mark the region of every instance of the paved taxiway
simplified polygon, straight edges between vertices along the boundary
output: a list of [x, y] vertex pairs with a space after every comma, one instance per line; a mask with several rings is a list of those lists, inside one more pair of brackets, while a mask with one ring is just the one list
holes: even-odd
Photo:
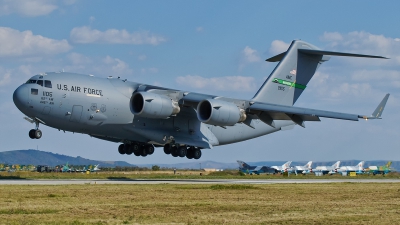
[[160, 179], [127, 179], [121, 180], [87, 179], [80, 179], [58, 180], [38, 180], [12, 179], [8, 180], [0, 180], [0, 185], [60, 185], [83, 184], [296, 184], [294, 183], [302, 184], [313, 183], [311, 184], [326, 183], [400, 183], [400, 179], [282, 179], [258, 180], [236, 179], [172, 179], [168, 180]]

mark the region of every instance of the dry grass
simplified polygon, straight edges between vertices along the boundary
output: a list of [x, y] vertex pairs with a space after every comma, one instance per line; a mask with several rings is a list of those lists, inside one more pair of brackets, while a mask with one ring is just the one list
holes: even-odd
[[372, 183], [368, 184], [352, 183], [335, 183], [331, 184], [297, 184], [247, 185], [175, 185], [171, 184], [151, 185], [77, 185], [55, 186], [22, 186], [4, 185], [0, 186], [0, 224], [398, 224], [400, 220], [400, 185], [394, 183], [382, 184]]

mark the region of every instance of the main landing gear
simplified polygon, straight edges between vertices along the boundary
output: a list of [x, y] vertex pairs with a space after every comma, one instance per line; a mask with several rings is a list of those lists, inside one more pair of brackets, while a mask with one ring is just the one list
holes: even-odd
[[35, 129], [31, 129], [29, 132], [29, 137], [32, 139], [40, 139], [42, 136], [42, 132], [39, 128], [39, 122], [37, 121], [35, 121], [36, 125], [36, 128]]
[[152, 155], [154, 152], [154, 146], [150, 144], [143, 144], [137, 143], [133, 143], [131, 144], [123, 144], [119, 145], [118, 150], [118, 151], [120, 154], [124, 154], [131, 155], [132, 153], [136, 156], [142, 156], [144, 157], [148, 155]]
[[164, 150], [165, 154], [170, 154], [174, 157], [185, 157], [185, 156], [189, 159], [197, 159], [201, 158], [202, 153], [200, 149], [192, 146], [191, 147], [181, 146], [171, 146], [170, 144], [166, 144], [165, 146], [164, 144]]

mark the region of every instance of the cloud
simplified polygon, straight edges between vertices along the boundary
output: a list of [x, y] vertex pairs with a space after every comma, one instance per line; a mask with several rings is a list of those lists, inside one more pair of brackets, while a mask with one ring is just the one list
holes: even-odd
[[287, 51], [287, 50], [290, 45], [289, 43], [286, 43], [280, 40], [274, 40], [271, 44], [270, 50], [269, 51], [272, 55], [276, 55], [281, 53]]
[[189, 75], [185, 76], [181, 76], [176, 78], [176, 82], [180, 85], [185, 86], [189, 88], [204, 89], [208, 89], [224, 91], [230, 91], [249, 92], [249, 91], [253, 92], [258, 89], [256, 89], [255, 80], [253, 77], [235, 76], [216, 77], [208, 78], [203, 77], [196, 75]]
[[247, 45], [243, 51], [243, 56], [245, 61], [250, 63], [254, 62], [258, 62], [261, 61], [259, 56], [258, 55], [256, 50], [252, 49], [248, 46]]
[[103, 32], [86, 26], [81, 27], [76, 27], [71, 30], [70, 35], [71, 42], [83, 44], [92, 43], [120, 44], [127, 44], [142, 45], [144, 44], [157, 45], [167, 40], [163, 37], [158, 35], [152, 34], [148, 31], [143, 31], [130, 33], [126, 30], [109, 29]]
[[377, 70], [359, 70], [354, 72], [351, 77], [353, 81], [360, 82], [370, 82], [380, 86], [385, 87], [400, 88], [400, 71], [398, 70], [387, 70], [379, 69]]
[[196, 27], [196, 32], [203, 32], [204, 30], [204, 28], [200, 26], [198, 27]]
[[67, 55], [67, 59], [74, 65], [89, 64], [93, 61], [88, 57], [78, 53], [72, 52]]
[[253, 63], [260, 62], [261, 60], [256, 50], [253, 49], [248, 46], [246, 46], [242, 51], [241, 55], [241, 59], [239, 67], [239, 69], [242, 69], [247, 65], [251, 63]]
[[147, 59], [147, 56], [145, 55], [140, 55], [139, 57], [138, 55], [138, 60], [141, 60], [142, 61]]
[[128, 75], [133, 74], [133, 70], [130, 68], [128, 64], [121, 60], [117, 58], [113, 58], [109, 56], [106, 56], [103, 60], [103, 62], [107, 65], [105, 66], [110, 68], [111, 65], [112, 76], [113, 75]]
[[322, 41], [327, 42], [330, 47], [333, 47], [337, 50], [377, 55], [382, 55], [386, 57], [394, 58], [400, 65], [400, 58], [398, 58], [400, 54], [400, 43], [399, 38], [386, 37], [383, 35], [372, 34], [364, 31], [354, 31], [347, 33], [341, 34], [337, 32], [325, 32], [320, 38]]
[[57, 40], [44, 37], [40, 35], [35, 35], [29, 30], [20, 32], [11, 28], [5, 27], [0, 27], [0, 57], [26, 57], [35, 56], [52, 55], [67, 52], [72, 48], [69, 44], [67, 40]]
[[1, 70], [0, 77], [0, 87], [4, 86], [10, 83], [11, 79], [11, 72], [8, 70], [2, 71], [1, 67], [0, 70], [1, 68], [0, 72]]
[[143, 74], [148, 73], [158, 73], [159, 70], [156, 68], [155, 68], [151, 67], [153, 68], [149, 68], [145, 69], [147, 68], [142, 68], [141, 71]]
[[94, 16], [90, 16], [89, 19], [90, 24], [91, 24], [96, 20]]
[[8, 15], [14, 13], [16, 13], [23, 16], [32, 17], [47, 15], [49, 14], [58, 8], [58, 7], [53, 0], [0, 0], [0, 16], [4, 15]]

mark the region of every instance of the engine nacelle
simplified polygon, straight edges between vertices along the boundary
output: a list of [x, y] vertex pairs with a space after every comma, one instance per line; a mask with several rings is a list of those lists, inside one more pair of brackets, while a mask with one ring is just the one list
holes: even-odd
[[213, 99], [208, 99], [200, 102], [197, 107], [197, 117], [201, 122], [213, 125], [220, 126], [232, 126], [239, 122], [246, 120], [246, 115], [244, 110], [237, 107], [234, 103]]
[[165, 119], [172, 115], [175, 115], [180, 112], [180, 108], [177, 102], [173, 101], [169, 97], [162, 95], [152, 93], [148, 92], [138, 92], [133, 94], [131, 98], [130, 104], [131, 112], [135, 115], [144, 117], [148, 118], [161, 119]]

